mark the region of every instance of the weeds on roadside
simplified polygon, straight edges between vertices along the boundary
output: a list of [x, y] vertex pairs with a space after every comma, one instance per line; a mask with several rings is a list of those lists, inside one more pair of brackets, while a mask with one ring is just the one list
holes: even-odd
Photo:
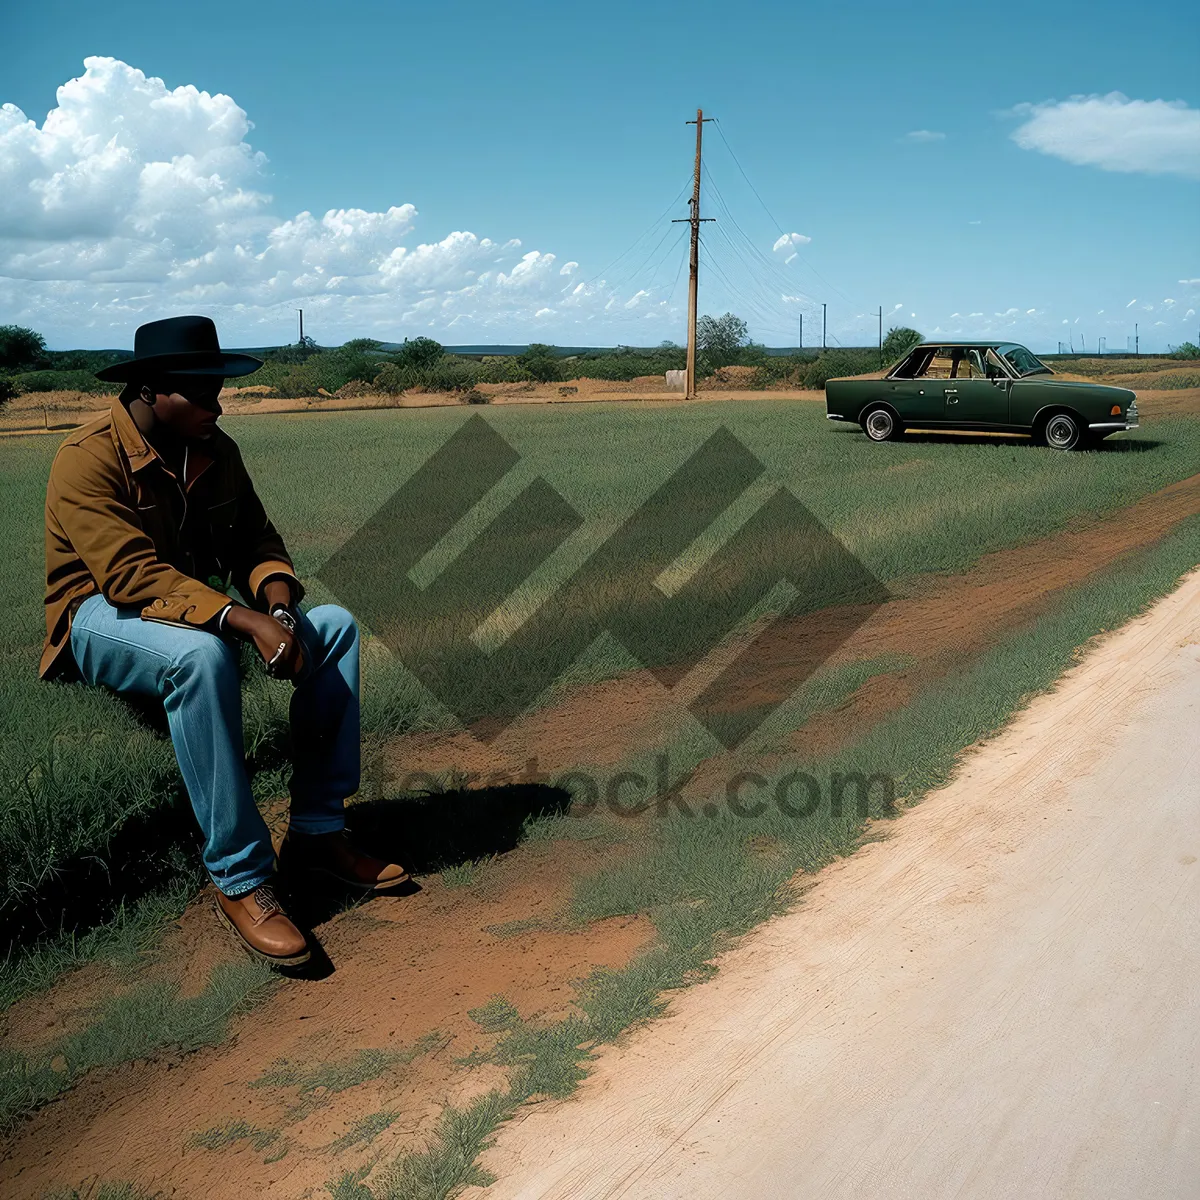
[[162, 1196], [161, 1192], [149, 1193], [138, 1185], [128, 1182], [97, 1181], [82, 1190], [74, 1188], [59, 1189], [45, 1194], [44, 1200], [158, 1200]]
[[21, 1117], [69, 1089], [87, 1070], [146, 1058], [165, 1049], [186, 1052], [223, 1041], [231, 1018], [260, 999], [277, 982], [268, 968], [247, 962], [224, 964], [214, 968], [205, 989], [195, 996], [180, 997], [178, 987], [162, 982], [145, 983], [127, 994], [108, 1000], [96, 1010], [96, 1019], [79, 1031], [64, 1036], [30, 1057], [14, 1051], [0, 1051], [0, 1132], [8, 1132]]
[[481, 873], [493, 860], [495, 856], [489, 856], [484, 858], [468, 861], [444, 867], [440, 873], [442, 882], [445, 887], [453, 889], [470, 887], [477, 881]]
[[353, 1148], [368, 1145], [391, 1126], [400, 1116], [400, 1110], [386, 1109], [365, 1115], [354, 1122], [347, 1131], [332, 1142], [329, 1147], [330, 1152], [341, 1153]]
[[398, 1065], [407, 1065], [446, 1041], [445, 1037], [434, 1030], [409, 1047], [391, 1049], [373, 1048], [361, 1049], [344, 1058], [306, 1066], [284, 1059], [278, 1060], [248, 1085], [253, 1089], [295, 1089], [299, 1102], [288, 1111], [288, 1121], [301, 1120], [311, 1112], [327, 1104], [332, 1095], [380, 1078]]
[[281, 1135], [278, 1130], [262, 1129], [242, 1120], [237, 1120], [193, 1134], [188, 1140], [187, 1146], [212, 1151], [224, 1150], [240, 1141], [247, 1141], [254, 1150], [260, 1152], [274, 1146], [273, 1152], [263, 1162], [270, 1163], [278, 1161], [284, 1157], [289, 1149], [285, 1138], [281, 1141]]

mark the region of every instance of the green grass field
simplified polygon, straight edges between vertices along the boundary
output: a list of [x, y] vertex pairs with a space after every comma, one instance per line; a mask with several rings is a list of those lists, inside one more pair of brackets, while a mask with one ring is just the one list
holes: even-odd
[[[585, 518], [581, 527], [535, 574], [522, 604], [555, 595], [591, 552], [722, 424], [767, 468], [684, 559], [702, 559], [780, 484], [788, 489], [880, 579], [920, 592], [921, 574], [963, 572], [985, 553], [1051, 534], [1079, 519], [1115, 510], [1194, 472], [1200, 459], [1200, 421], [1166, 418], [1095, 453], [1065, 456], [1016, 442], [928, 440], [875, 447], [854, 430], [829, 429], [815, 404], [768, 401], [638, 409], [621, 406], [496, 408], [486, 418], [520, 454], [519, 464], [416, 571], [428, 583], [530, 482], [542, 476]], [[11, 619], [0, 639], [0, 682], [6, 722], [0, 753], [0, 852], [9, 868], [0, 907], [16, 937], [0, 976], [0, 1007], [89, 957], [135, 960], [167, 913], [178, 912], [200, 880], [170, 743], [113, 698], [82, 687], [41, 684], [34, 671], [41, 642], [41, 504], [53, 440], [27, 439], [3, 444], [11, 569], [0, 585]], [[658, 935], [623, 971], [599, 971], [578, 987], [574, 1013], [559, 1021], [526, 1021], [502, 996], [470, 1014], [495, 1043], [480, 1059], [505, 1067], [509, 1083], [463, 1108], [448, 1108], [428, 1144], [364, 1174], [348, 1172], [327, 1184], [332, 1196], [397, 1200], [446, 1195], [486, 1177], [474, 1161], [496, 1126], [530, 1096], [566, 1096], [585, 1073], [592, 1048], [662, 1010], [664, 992], [702, 977], [715, 950], [795, 899], [789, 881], [855, 849], [869, 818], [889, 813], [882, 795], [865, 807], [820, 803], [799, 818], [773, 803], [750, 815], [717, 803], [705, 817], [673, 810], [615, 824], [611, 814], [547, 816], [525, 826], [526, 840], [615, 836], [636, 843], [617, 865], [578, 879], [560, 922], [569, 926], [623, 914], [648, 914]], [[1163, 538], [1065, 591], [1034, 619], [937, 678], [842, 749], [768, 770], [760, 794], [774, 794], [785, 770], [889, 776], [900, 798], [916, 799], [946, 778], [962, 748], [989, 734], [1070, 664], [1082, 642], [1139, 612], [1200, 559], [1200, 518], [1192, 517]], [[316, 603], [334, 598], [315, 577], [332, 552], [471, 415], [454, 409], [246, 419], [228, 422]], [[101, 1007], [94, 1023], [27, 1056], [15, 1048], [0, 1055], [0, 1126], [59, 1095], [91, 1068], [220, 1041], [230, 1016], [270, 993], [270, 978], [258, 968], [229, 967], [186, 1002], [165, 982], [139, 983], [123, 1002]], [[455, 719], [384, 652], [364, 653], [364, 754], [405, 729], [449, 727]], [[282, 735], [287, 691], [246, 672], [246, 746], [260, 799], [280, 794], [286, 777]], [[846, 698], [868, 679], [904, 668], [903, 656], [884, 655], [817, 672], [765, 726], [761, 748]], [[394, 1059], [365, 1050], [328, 1064], [276, 1063], [254, 1085], [295, 1088], [298, 1114], [321, 1093], [367, 1080]], [[660, 745], [632, 747], [618, 770], [644, 771], [655, 754], [666, 754], [674, 773], [721, 749], [697, 724], [685, 722]], [[670, 654], [688, 651], [688, 627], [703, 616], [704, 597], [642, 613]], [[215, 1151], [245, 1142], [270, 1157], [287, 1153], [288, 1140], [252, 1123], [196, 1130], [196, 1144]], [[594, 680], [635, 665], [621, 648], [602, 638], [568, 675]], [[761, 560], [740, 561], [731, 592], [751, 596], [771, 581], [774, 530], [768, 529]], [[572, 618], [590, 626], [620, 617], [621, 590], [598, 588]], [[97, 877], [97, 864], [115, 878], [91, 910], [67, 903], [74, 880]], [[447, 866], [446, 885], [469, 890], [488, 872], [486, 857]], [[392, 1123], [392, 1112], [365, 1114], [340, 1148], [368, 1143]], [[13, 929], [12, 918], [33, 912], [43, 924]], [[663, 573], [666, 583], [687, 577], [687, 563]]]
[[[529, 483], [543, 477], [583, 516], [582, 526], [528, 579], [509, 621], [553, 595], [605, 538], [722, 424], [767, 468], [701, 539], [711, 549], [780, 485], [786, 487], [883, 582], [927, 572], [960, 572], [987, 552], [1051, 533], [1077, 518], [1112, 510], [1194, 472], [1200, 459], [1200, 422], [1167, 418], [1090, 454], [1060, 455], [1016, 442], [915, 442], [876, 447], [854, 430], [831, 429], [811, 403], [764, 400], [672, 408], [613, 405], [512, 407], [489, 410], [486, 419], [519, 452], [519, 463], [419, 567], [431, 579]], [[2, 443], [8, 571], [0, 579], [6, 621], [0, 633], [0, 709], [6, 716], [0, 755], [0, 853], [7, 867], [0, 891], [0, 928], [15, 943], [85, 929], [191, 869], [190, 821], [169, 742], [114, 698], [80, 686], [47, 685], [35, 679], [42, 635], [42, 505], [54, 438], [26, 438]], [[335, 599], [314, 576], [333, 552], [472, 414], [458, 408], [228, 419], [268, 509], [289, 543], [312, 602]], [[450, 726], [453, 716], [387, 655], [366, 653], [364, 673], [365, 754], [399, 731]], [[282, 751], [287, 692], [247, 670], [246, 743], [260, 798], [279, 794], [287, 770]], [[665, 611], [647, 643], [687, 654], [689, 630], [708, 604], [701, 593]], [[627, 653], [598, 644], [573, 675], [596, 679], [633, 665]], [[597, 589], [576, 617], [590, 628], [621, 616], [622, 592]], [[741, 564], [737, 587], [750, 596], [770, 580], [770, 555]], [[69, 902], [80, 881], [102, 878], [83, 911]], [[72, 936], [57, 943], [55, 961], [68, 966], [81, 942]], [[505, 699], [494, 689], [472, 700], [482, 710]]]

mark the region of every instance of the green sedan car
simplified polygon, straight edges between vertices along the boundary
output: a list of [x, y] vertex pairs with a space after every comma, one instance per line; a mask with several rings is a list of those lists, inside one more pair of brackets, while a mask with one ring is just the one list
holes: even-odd
[[908, 427], [930, 430], [963, 430], [1029, 434], [1039, 443], [1062, 451], [1091, 447], [1110, 434], [1138, 427], [1136, 395], [1126, 388], [1060, 379], [1024, 346], [1004, 341], [955, 342], [919, 344], [881, 379], [830, 379], [826, 385], [827, 418], [833, 420], [859, 423], [870, 440], [882, 442], [900, 438]]

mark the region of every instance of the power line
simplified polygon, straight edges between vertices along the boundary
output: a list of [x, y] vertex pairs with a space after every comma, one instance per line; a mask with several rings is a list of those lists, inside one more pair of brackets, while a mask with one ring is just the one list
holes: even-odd
[[[769, 210], [758, 191], [749, 177], [725, 135], [718, 120], [718, 132], [726, 148], [746, 183], [781, 236], [788, 236], [787, 232]], [[852, 306], [863, 307], [825, 279], [797, 248], [795, 252], [803, 265], [828, 289]]]
[[647, 236], [653, 233], [668, 215], [677, 205], [691, 183], [690, 179], [685, 182], [665, 209], [623, 253], [619, 255], [602, 270], [588, 280], [583, 281], [584, 286], [592, 283], [601, 278], [614, 266], [637, 248]]

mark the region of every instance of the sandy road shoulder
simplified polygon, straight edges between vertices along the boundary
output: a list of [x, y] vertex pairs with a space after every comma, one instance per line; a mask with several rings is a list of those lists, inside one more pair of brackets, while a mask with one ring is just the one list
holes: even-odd
[[668, 1016], [605, 1052], [574, 1099], [531, 1109], [504, 1129], [484, 1161], [500, 1181], [481, 1195], [494, 1198], [773, 1196], [824, 1196], [1182, 1195], [1200, 1170], [1200, 992], [1195, 945], [1200, 944], [1200, 765], [1195, 738], [1200, 706], [1200, 574], [1199, 570], [1146, 614], [1098, 642], [1049, 694], [1038, 697], [998, 737], [970, 752], [952, 781], [897, 822], [890, 837], [825, 870], [801, 907], [763, 927], [723, 958], [718, 977], [675, 998]]

